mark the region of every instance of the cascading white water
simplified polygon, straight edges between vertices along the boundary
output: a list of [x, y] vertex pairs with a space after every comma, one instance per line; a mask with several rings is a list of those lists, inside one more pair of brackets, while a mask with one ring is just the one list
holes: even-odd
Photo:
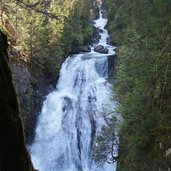
[[114, 104], [111, 99], [112, 93], [110, 84], [108, 81], [108, 61], [107, 56], [114, 54], [114, 46], [107, 45], [106, 38], [109, 36], [107, 30], [104, 28], [108, 20], [103, 18], [100, 12], [100, 18], [94, 22], [96, 22], [95, 27], [102, 29], [101, 38], [98, 45], [102, 45], [108, 48], [110, 54], [101, 54], [93, 51], [89, 53], [80, 54], [69, 57], [66, 60], [63, 64], [60, 73], [60, 77], [57, 84], [57, 89], [49, 94], [44, 102], [41, 114], [40, 114], [36, 130], [36, 136], [30, 150], [31, 155], [35, 168], [41, 171], [114, 171], [116, 166], [107, 164], [98, 164], [93, 161], [93, 150], [95, 143], [95, 138], [102, 125], [104, 122], [103, 113], [107, 111], [110, 112], [114, 110]]

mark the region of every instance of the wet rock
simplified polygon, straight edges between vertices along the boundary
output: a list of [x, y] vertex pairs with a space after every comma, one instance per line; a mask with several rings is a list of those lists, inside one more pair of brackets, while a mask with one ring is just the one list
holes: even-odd
[[96, 28], [96, 32], [101, 33], [103, 33], [103, 30], [98, 28]]
[[97, 44], [99, 43], [99, 39], [101, 38], [100, 32], [102, 32], [104, 31], [98, 28], [96, 28], [93, 35], [92, 42], [92, 43]]
[[93, 38], [92, 41], [93, 44], [98, 44], [99, 43], [99, 39], [97, 38]]
[[80, 51], [83, 52], [91, 52], [91, 50], [90, 46], [86, 45], [88, 46], [80, 46]]
[[106, 37], [108, 38], [106, 40], [107, 44], [111, 45], [112, 43], [111, 44], [112, 41], [110, 37]]
[[94, 50], [96, 52], [107, 54], [108, 54], [108, 49], [101, 45], [99, 45], [95, 47]]
[[56, 74], [54, 74], [55, 76], [53, 77], [48, 75], [43, 78], [38, 84], [37, 81], [33, 75], [33, 71], [26, 62], [23, 61], [17, 58], [17, 54], [15, 55], [9, 53], [10, 55], [10, 64], [12, 72], [13, 79], [16, 86], [16, 88], [20, 105], [21, 113], [24, 126], [24, 129], [26, 141], [27, 144], [32, 144], [35, 135], [35, 131], [37, 120], [37, 118], [41, 110], [46, 95], [48, 94], [56, 88], [56, 78], [57, 80]]
[[102, 10], [101, 12], [102, 14], [102, 18], [107, 19], [107, 11], [106, 10]]
[[108, 76], [108, 69], [109, 71], [108, 66], [108, 60], [107, 62], [105, 58], [100, 58], [102, 59], [97, 60], [95, 64], [95, 67], [96, 71], [99, 75], [99, 76], [107, 78]]
[[91, 52], [91, 48], [87, 45], [83, 46], [78, 45], [80, 44], [74, 43], [72, 46], [71, 54], [78, 54], [82, 52]]
[[72, 109], [72, 99], [70, 97], [66, 96], [62, 98], [64, 99], [64, 100], [62, 104], [62, 111], [64, 112], [70, 109]]

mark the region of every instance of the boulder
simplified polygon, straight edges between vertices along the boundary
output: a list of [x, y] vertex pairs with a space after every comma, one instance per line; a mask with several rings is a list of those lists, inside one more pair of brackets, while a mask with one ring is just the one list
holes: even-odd
[[113, 77], [114, 76], [116, 75], [116, 63], [117, 55], [115, 54], [107, 57], [108, 61], [108, 77], [110, 81]]
[[101, 12], [102, 14], [102, 18], [107, 19], [107, 14], [106, 10], [102, 10]]
[[91, 50], [90, 46], [86, 45], [88, 46], [80, 46], [80, 51], [83, 52], [91, 52]]
[[71, 52], [71, 54], [79, 54], [80, 52], [80, 51], [79, 47], [75, 46], [75, 48], [73, 45]]
[[107, 54], [108, 54], [108, 49], [101, 45], [99, 45], [95, 47], [94, 50], [96, 52]]
[[95, 32], [93, 36], [94, 38], [99, 39], [101, 38], [101, 34], [100, 36], [99, 32]]
[[96, 32], [101, 33], [103, 33], [103, 30], [99, 28], [96, 28]]
[[104, 31], [98, 28], [96, 28], [93, 34], [92, 43], [97, 44], [99, 43], [99, 40], [101, 37], [100, 33]]
[[92, 38], [92, 43], [94, 44], [98, 44], [99, 43], [99, 39], [95, 37]]
[[107, 44], [111, 45], [112, 43], [110, 42], [112, 42], [110, 37], [107, 37], [106, 40]]
[[71, 45], [71, 50], [70, 54], [79, 54], [80, 52], [80, 43], [79, 45], [78, 41], [73, 41]]

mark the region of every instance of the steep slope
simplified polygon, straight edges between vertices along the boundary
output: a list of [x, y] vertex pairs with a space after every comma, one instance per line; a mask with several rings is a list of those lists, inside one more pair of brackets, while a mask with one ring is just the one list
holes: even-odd
[[14, 87], [11, 72], [9, 66], [9, 60], [7, 54], [7, 39], [5, 35], [1, 32], [0, 33], [0, 87], [0, 121], [0, 140], [1, 138], [0, 145], [0, 170], [5, 171], [33, 171], [33, 167], [28, 153], [24, 142], [24, 136], [22, 122], [16, 93]]

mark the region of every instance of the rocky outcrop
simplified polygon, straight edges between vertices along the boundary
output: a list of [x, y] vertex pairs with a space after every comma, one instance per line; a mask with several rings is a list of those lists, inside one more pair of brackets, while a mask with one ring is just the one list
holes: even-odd
[[34, 118], [32, 106], [33, 106], [31, 97], [33, 93], [33, 89], [30, 80], [31, 82], [31, 76], [28, 65], [22, 61], [18, 59], [16, 58], [18, 57], [10, 57], [10, 64], [15, 85], [16, 85], [16, 89], [18, 94], [20, 106], [21, 108], [21, 112], [24, 124], [24, 130], [26, 137], [26, 142], [30, 141], [31, 134], [33, 127], [33, 123]]
[[80, 46], [80, 51], [83, 52], [91, 52], [91, 50], [90, 46], [86, 45], [88, 46]]
[[1, 32], [0, 33], [0, 87], [0, 104], [1, 106], [0, 125], [0, 170], [5, 171], [33, 171], [33, 168], [30, 157], [28, 153], [25, 145], [23, 129], [22, 120], [20, 114], [19, 106], [18, 104], [17, 97], [12, 80], [11, 72], [9, 67], [9, 63], [6, 51], [7, 45], [7, 40], [5, 35]]
[[103, 33], [103, 30], [99, 28], [96, 28], [96, 32], [101, 33]]
[[107, 11], [106, 10], [102, 10], [102, 16], [104, 19], [108, 19], [107, 15]]
[[112, 39], [109, 37], [108, 36], [106, 40], [107, 44], [112, 45]]
[[92, 39], [92, 43], [94, 44], [98, 44], [101, 37], [100, 33], [103, 31], [104, 30], [102, 30], [98, 28], [97, 28], [95, 29], [94, 30], [94, 31]]
[[106, 57], [108, 58], [108, 75], [110, 81], [113, 77], [114, 76], [116, 75], [116, 63], [117, 55], [114, 55]]
[[108, 54], [108, 49], [101, 45], [99, 45], [95, 47], [94, 50], [96, 52], [107, 54]]
[[71, 53], [69, 54], [78, 54], [82, 52], [91, 52], [91, 49], [89, 45], [86, 45], [82, 46], [77, 43], [73, 43], [72, 46]]
[[42, 79], [37, 82], [36, 81], [34, 75], [34, 73], [32, 73], [32, 70], [27, 63], [24, 62], [17, 58], [17, 54], [16, 56], [10, 56], [10, 64], [14, 81], [18, 95], [20, 105], [21, 109], [21, 114], [23, 119], [24, 127], [24, 131], [26, 139], [26, 144], [31, 144], [34, 138], [36, 125], [38, 116], [41, 110], [46, 95], [55, 89], [57, 77], [56, 78], [56, 79], [52, 81], [51, 78], [52, 76], [43, 77]]

